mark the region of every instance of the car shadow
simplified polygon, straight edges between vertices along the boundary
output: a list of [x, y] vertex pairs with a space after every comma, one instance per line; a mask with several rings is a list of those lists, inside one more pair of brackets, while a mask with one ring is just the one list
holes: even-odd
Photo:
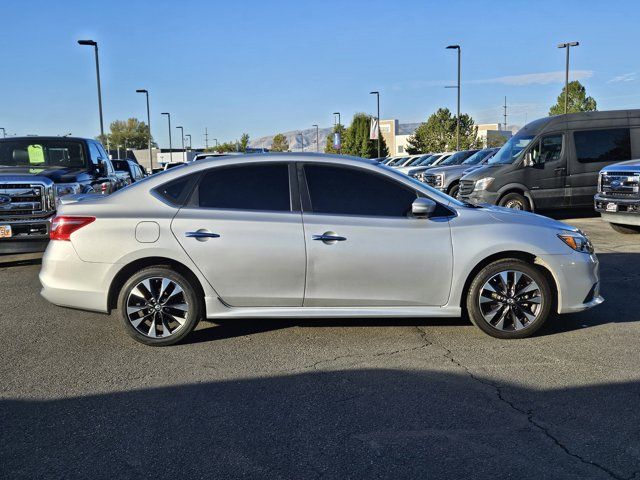
[[540, 212], [541, 215], [558, 220], [567, 220], [572, 219], [587, 218], [598, 217], [601, 215], [592, 208], [588, 209], [567, 209], [549, 210]]
[[[289, 479], [454, 478], [492, 479], [499, 478], [632, 478], [639, 469], [637, 400], [640, 393], [640, 382], [599, 383], [560, 388], [533, 388], [454, 370], [349, 369], [315, 370], [310, 367], [294, 374], [279, 374], [242, 379], [209, 381], [157, 388], [143, 387], [99, 394], [73, 395], [48, 401], [20, 398], [0, 399], [0, 477], [5, 478], [64, 478], [68, 479], [153, 478]], [[437, 347], [427, 345], [412, 356], [438, 355]]]

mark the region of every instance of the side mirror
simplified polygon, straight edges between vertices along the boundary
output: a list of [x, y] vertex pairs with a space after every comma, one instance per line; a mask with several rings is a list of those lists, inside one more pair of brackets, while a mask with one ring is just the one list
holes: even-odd
[[96, 172], [101, 176], [106, 176], [107, 174], [107, 170], [105, 162], [102, 158], [99, 158], [96, 167]]
[[437, 205], [436, 202], [428, 198], [418, 197], [412, 204], [412, 214], [417, 217], [430, 217], [435, 211]]
[[531, 167], [535, 165], [535, 164], [532, 153], [531, 151], [530, 151], [526, 153], [524, 160], [524, 166], [527, 167]]

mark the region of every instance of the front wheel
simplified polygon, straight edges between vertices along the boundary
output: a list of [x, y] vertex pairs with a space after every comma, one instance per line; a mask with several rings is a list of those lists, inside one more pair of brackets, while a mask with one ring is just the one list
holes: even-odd
[[619, 233], [626, 234], [636, 234], [640, 233], [640, 226], [624, 225], [620, 224], [610, 223], [612, 229]]
[[448, 193], [448, 195], [456, 199], [459, 191], [459, 184], [457, 183], [451, 187]]
[[496, 338], [507, 339], [525, 338], [537, 331], [548, 318], [554, 300], [548, 278], [535, 266], [518, 259], [507, 259], [494, 262], [484, 267], [475, 277], [471, 283], [467, 300], [467, 310], [473, 323], [487, 334]]
[[502, 198], [499, 203], [499, 207], [500, 206], [517, 210], [531, 211], [531, 208], [529, 202], [526, 197], [518, 193], [509, 193]]
[[157, 346], [167, 346], [177, 343], [190, 333], [196, 326], [202, 316], [202, 300], [191, 282], [183, 276], [167, 267], [160, 266], [146, 268], [136, 273], [126, 282], [121, 291], [118, 302], [122, 321], [125, 329], [129, 335], [137, 341], [146, 345]]

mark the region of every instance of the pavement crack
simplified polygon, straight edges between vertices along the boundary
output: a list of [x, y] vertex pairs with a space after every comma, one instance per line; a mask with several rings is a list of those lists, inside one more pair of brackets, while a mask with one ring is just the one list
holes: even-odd
[[[515, 411], [525, 416], [529, 424], [550, 440], [567, 455], [579, 461], [584, 464], [597, 468], [611, 477], [617, 480], [634, 480], [639, 471], [628, 477], [624, 477], [614, 472], [610, 469], [596, 462], [591, 461], [573, 452], [556, 437], [550, 432], [548, 428], [535, 419], [533, 410], [525, 410], [503, 396], [503, 388], [499, 385], [489, 380], [477, 376], [465, 365], [455, 358], [451, 349], [431, 341], [431, 344], [435, 345], [445, 351], [444, 357], [456, 366], [464, 370], [471, 379], [484, 385], [490, 387], [494, 390], [499, 401], [505, 404]], [[424, 331], [417, 327], [422, 332], [426, 335]]]

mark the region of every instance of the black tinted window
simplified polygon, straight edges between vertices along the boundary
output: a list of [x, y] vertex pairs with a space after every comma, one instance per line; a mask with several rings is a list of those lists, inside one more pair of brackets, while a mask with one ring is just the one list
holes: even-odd
[[250, 210], [291, 211], [290, 202], [288, 167], [285, 163], [278, 165], [248, 165], [244, 166], [212, 169], [205, 174], [199, 186], [199, 207]]
[[187, 193], [185, 189], [190, 182], [192, 176], [185, 176], [156, 188], [157, 193], [164, 198], [171, 204], [181, 204]]
[[574, 132], [574, 138], [577, 158], [579, 162], [584, 163], [612, 161], [622, 161], [631, 159], [630, 132], [629, 128], [622, 128], [618, 129], [596, 130]]
[[381, 175], [357, 169], [314, 165], [306, 165], [305, 169], [307, 181], [313, 212], [329, 214], [347, 214], [365, 216], [405, 216], [410, 211], [412, 202], [417, 198], [415, 192]]

